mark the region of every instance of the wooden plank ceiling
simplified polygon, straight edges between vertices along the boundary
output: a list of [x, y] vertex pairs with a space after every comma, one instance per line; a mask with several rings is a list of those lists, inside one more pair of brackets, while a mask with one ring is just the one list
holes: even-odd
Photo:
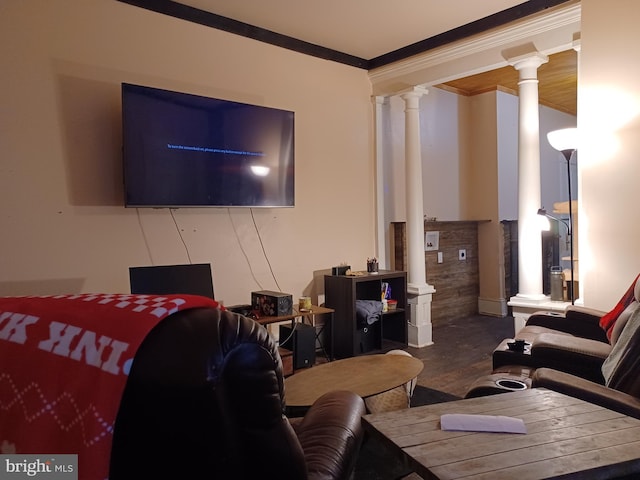
[[[577, 52], [572, 49], [549, 56], [549, 62], [543, 65], [538, 69], [539, 89], [539, 104], [573, 115], [577, 115]], [[511, 65], [502, 68], [448, 82], [438, 86], [462, 95], [471, 96], [498, 89], [517, 95], [518, 91], [518, 73]]]

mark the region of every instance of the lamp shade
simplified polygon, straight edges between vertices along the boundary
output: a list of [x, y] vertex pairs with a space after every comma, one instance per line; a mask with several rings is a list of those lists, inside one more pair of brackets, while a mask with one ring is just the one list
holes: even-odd
[[549, 220], [549, 218], [545, 215], [538, 215], [536, 220], [538, 227], [541, 231], [550, 231], [551, 227]]
[[547, 134], [547, 138], [551, 146], [558, 151], [576, 150], [577, 148], [578, 133], [577, 128], [567, 128], [563, 129], [552, 131]]

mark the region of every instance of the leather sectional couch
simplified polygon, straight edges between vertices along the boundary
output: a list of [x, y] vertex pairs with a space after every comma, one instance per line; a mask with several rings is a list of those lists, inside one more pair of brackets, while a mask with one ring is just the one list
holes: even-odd
[[544, 387], [586, 400], [640, 419], [640, 283], [636, 279], [617, 305], [609, 312], [574, 306], [568, 307], [564, 314], [538, 312], [529, 318], [524, 328], [517, 332], [516, 338], [527, 341], [525, 351], [513, 351], [512, 339], [505, 339], [493, 353], [493, 372], [489, 375], [479, 378], [466, 393], [468, 398], [511, 391], [526, 388]]

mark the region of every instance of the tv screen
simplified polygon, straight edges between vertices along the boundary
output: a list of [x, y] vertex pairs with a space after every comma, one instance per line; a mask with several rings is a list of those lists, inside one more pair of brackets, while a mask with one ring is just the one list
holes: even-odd
[[294, 112], [272, 108], [123, 83], [122, 88], [123, 152], [125, 207], [294, 207]]

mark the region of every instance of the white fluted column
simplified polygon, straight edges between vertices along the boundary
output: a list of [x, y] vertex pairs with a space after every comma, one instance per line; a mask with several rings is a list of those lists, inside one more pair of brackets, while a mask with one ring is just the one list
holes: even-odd
[[518, 296], [534, 299], [543, 298], [542, 287], [542, 244], [537, 211], [541, 206], [540, 167], [539, 104], [537, 69], [549, 59], [543, 55], [537, 54], [518, 61], [513, 65], [519, 73], [519, 95], [518, 178], [518, 199], [519, 203], [518, 216], [519, 232], [518, 243], [520, 252], [519, 257], [519, 289]]
[[508, 61], [519, 73], [518, 186], [518, 273], [519, 292], [510, 300], [516, 319], [516, 331], [523, 322], [519, 315], [518, 305], [525, 306], [538, 304], [546, 300], [543, 290], [542, 273], [542, 244], [539, 219], [537, 213], [541, 205], [540, 164], [539, 104], [537, 69], [548, 60], [548, 56], [535, 52]]
[[422, 166], [420, 136], [419, 99], [428, 92], [424, 89], [416, 87], [410, 91], [402, 94], [401, 98], [405, 101], [405, 161], [406, 211], [408, 259], [408, 284], [418, 286], [426, 284], [426, 277], [424, 247], [424, 222], [422, 176]]
[[422, 175], [422, 165], [420, 135], [419, 101], [422, 96], [428, 93], [425, 88], [415, 87], [399, 96], [405, 101], [405, 160], [406, 192], [406, 224], [408, 273], [408, 302], [411, 310], [408, 336], [409, 345], [415, 347], [421, 347], [432, 344], [431, 300], [435, 289], [426, 283], [426, 268], [424, 248], [424, 225]]

